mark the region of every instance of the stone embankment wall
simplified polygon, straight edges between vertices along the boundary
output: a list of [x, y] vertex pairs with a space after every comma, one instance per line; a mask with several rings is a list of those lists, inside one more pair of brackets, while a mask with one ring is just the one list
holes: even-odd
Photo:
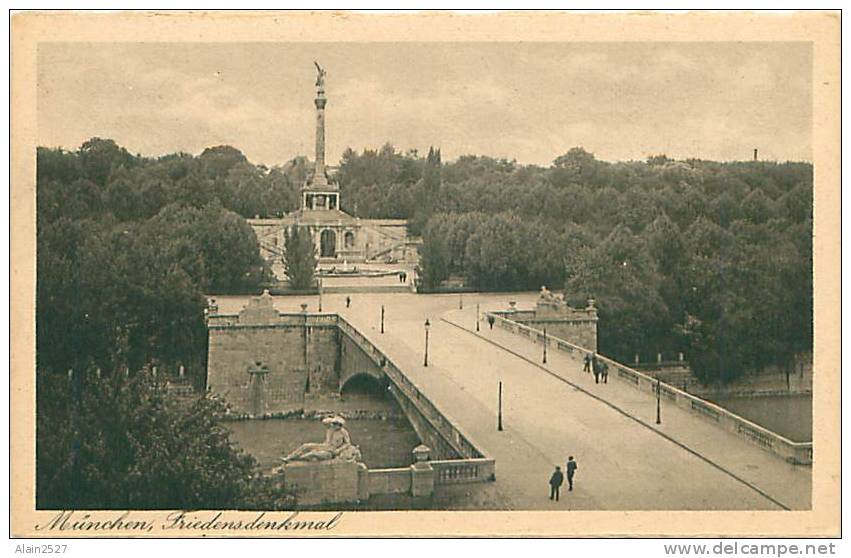
[[563, 303], [551, 303], [539, 302], [533, 310], [517, 310], [512, 302], [506, 311], [492, 313], [541, 331], [545, 329], [548, 335], [566, 340], [578, 346], [591, 351], [597, 351], [597, 330], [598, 318], [596, 309], [590, 300], [589, 307], [582, 309], [573, 308]]
[[[357, 374], [368, 374], [380, 380], [382, 373], [356, 346], [341, 337], [336, 315], [303, 313], [279, 314], [272, 305], [271, 296], [265, 294], [253, 299], [249, 305], [238, 314], [212, 314], [208, 316], [208, 353], [207, 386], [214, 394], [224, 397], [234, 413], [257, 415], [280, 414], [304, 409], [306, 399], [338, 396], [346, 381]], [[263, 392], [258, 410], [257, 393]], [[262, 382], [262, 390], [251, 382]], [[256, 375], [257, 367], [264, 369], [262, 374]]]

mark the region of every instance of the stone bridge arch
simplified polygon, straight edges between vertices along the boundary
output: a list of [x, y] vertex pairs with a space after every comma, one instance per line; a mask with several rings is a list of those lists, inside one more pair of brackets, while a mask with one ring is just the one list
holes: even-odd
[[377, 382], [382, 385], [386, 385], [386, 378], [381, 366], [377, 363], [368, 355], [347, 335], [344, 334], [340, 336], [340, 357], [339, 388], [340, 394], [349, 381], [354, 379], [359, 376], [368, 376]]
[[356, 373], [349, 376], [340, 386], [340, 392], [341, 398], [351, 394], [355, 395], [366, 394], [385, 396], [387, 388], [388, 381], [386, 377], [377, 377], [375, 374], [363, 373]]

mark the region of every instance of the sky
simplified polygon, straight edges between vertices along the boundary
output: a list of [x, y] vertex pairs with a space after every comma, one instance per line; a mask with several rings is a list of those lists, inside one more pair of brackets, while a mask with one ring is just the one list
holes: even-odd
[[677, 159], [749, 160], [757, 147], [763, 160], [812, 160], [812, 52], [811, 43], [498, 43], [40, 43], [38, 54], [38, 145], [74, 150], [90, 137], [111, 138], [134, 154], [157, 156], [180, 151], [199, 154], [205, 147], [226, 144], [239, 148], [254, 164], [279, 165], [301, 154], [314, 158], [314, 59], [326, 69], [326, 160], [333, 166], [346, 148], [378, 148], [389, 142], [402, 151], [440, 147], [444, 162], [468, 154], [516, 159], [519, 163], [547, 165], [576, 145], [607, 161], [634, 160], [661, 153]]

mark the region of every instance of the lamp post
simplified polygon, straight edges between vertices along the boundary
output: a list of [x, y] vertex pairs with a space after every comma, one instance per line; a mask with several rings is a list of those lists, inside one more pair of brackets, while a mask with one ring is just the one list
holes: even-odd
[[545, 327], [543, 330], [543, 363], [546, 364], [547, 362], [547, 331]]
[[463, 309], [463, 294], [462, 294], [460, 295], [459, 296], [459, 309]]
[[318, 306], [318, 312], [322, 312], [322, 279], [320, 276], [318, 279], [318, 289], [319, 293]]
[[656, 386], [656, 397], [657, 401], [656, 412], [656, 424], [661, 424], [661, 384], [660, 377], [657, 377]]
[[429, 330], [431, 325], [427, 317], [424, 324], [425, 334], [425, 341], [424, 362], [424, 366], [427, 367], [428, 365], [428, 356], [429, 334]]
[[498, 396], [498, 418], [497, 431], [503, 431], [502, 416], [502, 381], [499, 381]]
[[385, 331], [384, 327], [385, 309], [384, 305], [381, 305], [381, 315], [380, 328], [380, 332], [382, 335]]
[[481, 304], [477, 303], [476, 308], [476, 331], [479, 332], [480, 330], [480, 305]]

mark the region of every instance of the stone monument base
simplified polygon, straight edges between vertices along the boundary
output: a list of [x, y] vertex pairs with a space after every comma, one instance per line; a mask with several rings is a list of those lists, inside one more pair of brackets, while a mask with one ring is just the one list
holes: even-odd
[[302, 506], [315, 506], [324, 504], [347, 503], [353, 503], [369, 498], [368, 481], [368, 471], [365, 465], [359, 462], [339, 461], [297, 461], [288, 463], [283, 467], [285, 487], [295, 493], [297, 505]]

